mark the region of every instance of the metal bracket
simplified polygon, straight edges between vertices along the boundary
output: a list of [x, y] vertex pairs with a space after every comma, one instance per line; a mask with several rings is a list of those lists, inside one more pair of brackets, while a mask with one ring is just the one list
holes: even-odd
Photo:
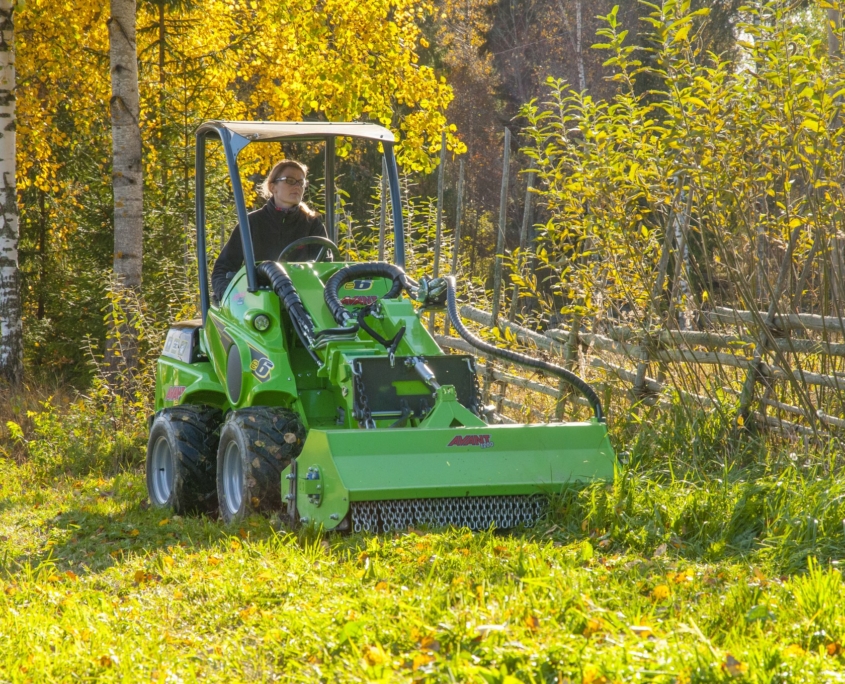
[[285, 498], [287, 501], [287, 510], [289, 519], [293, 525], [297, 525], [298, 521], [296, 496], [297, 492], [297, 474], [298, 468], [297, 459], [291, 460], [291, 471], [287, 476], [289, 483], [288, 493]]
[[321, 470], [319, 466], [310, 466], [304, 478], [304, 492], [307, 496], [310, 503], [316, 507], [321, 506], [323, 495], [323, 487], [321, 474]]

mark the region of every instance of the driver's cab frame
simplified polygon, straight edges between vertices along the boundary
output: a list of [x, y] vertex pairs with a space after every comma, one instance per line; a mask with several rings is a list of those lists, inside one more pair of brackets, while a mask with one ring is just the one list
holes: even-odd
[[[206, 145], [207, 139], [219, 139], [222, 144], [233, 194], [238, 224], [249, 227], [248, 214], [237, 159], [240, 152], [249, 144], [255, 142], [306, 141], [323, 141], [325, 145], [325, 222], [331, 242], [337, 243], [337, 227], [334, 214], [335, 202], [335, 141], [337, 137], [350, 137], [381, 142], [388, 180], [394, 232], [394, 263], [401, 268], [405, 266], [404, 239], [398, 170], [394, 152], [395, 137], [388, 129], [372, 123], [258, 122], [211, 121], [202, 124], [196, 131], [196, 229], [200, 302], [203, 325], [206, 321], [210, 304], [210, 289], [208, 271], [206, 239]], [[242, 243], [247, 291], [254, 294], [259, 288], [250, 230], [243, 228], [240, 232]]]

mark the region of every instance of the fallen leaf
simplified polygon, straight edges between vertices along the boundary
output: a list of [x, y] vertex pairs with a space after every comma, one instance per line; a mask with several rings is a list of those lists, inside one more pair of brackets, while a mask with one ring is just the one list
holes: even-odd
[[538, 631], [540, 622], [538, 618], [533, 615], [528, 615], [524, 620], [525, 626], [531, 631]]
[[132, 528], [128, 533], [129, 536], [133, 537], [137, 537], [140, 533], [138, 529], [137, 529]]
[[389, 591], [389, 587], [388, 583], [382, 580], [383, 581], [379, 581], [375, 586], [376, 591], [387, 592]]
[[654, 587], [651, 593], [653, 599], [659, 601], [667, 599], [670, 595], [670, 591], [669, 586], [662, 584]]
[[369, 646], [365, 648], [363, 653], [366, 661], [370, 666], [378, 665], [384, 663], [386, 659], [386, 655], [381, 647], [377, 645], [373, 646]]
[[748, 670], [747, 664], [741, 662], [728, 653], [725, 658], [725, 660], [722, 664], [721, 669], [733, 677], [740, 676]]
[[666, 543], [663, 543], [656, 548], [653, 554], [653, 558], [663, 557], [666, 553], [668, 548]]
[[423, 636], [419, 643], [419, 648], [422, 650], [437, 652], [439, 652], [441, 647], [439, 642], [432, 636], [427, 635]]
[[784, 648], [783, 654], [787, 657], [803, 657], [807, 652], [799, 645], [794, 643]]
[[838, 643], [834, 642], [826, 645], [826, 651], [828, 655], [832, 657], [839, 655], [842, 651], [842, 646]]
[[413, 661], [412, 668], [415, 671], [426, 665], [434, 660], [433, 656], [429, 654], [418, 653], [414, 657]]
[[595, 618], [589, 618], [585, 627], [582, 633], [584, 637], [589, 637], [594, 634], [599, 632], [604, 631], [604, 623], [601, 619]]
[[167, 525], [170, 521], [168, 518], [164, 518], [158, 523], [160, 527], [161, 526]]

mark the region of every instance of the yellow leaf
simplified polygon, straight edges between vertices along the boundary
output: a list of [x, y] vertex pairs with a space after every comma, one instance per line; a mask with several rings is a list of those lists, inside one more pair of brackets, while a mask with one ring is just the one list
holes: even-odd
[[680, 42], [686, 40], [692, 26], [692, 23], [687, 23], [679, 29], [674, 37], [673, 42]]
[[789, 657], [802, 657], [807, 653], [800, 645], [796, 644], [792, 644], [785, 648], [783, 652], [784, 656]]
[[667, 599], [670, 595], [670, 590], [668, 586], [664, 584], [662, 584], [654, 587], [652, 591], [652, 598], [659, 601]]
[[168, 524], [171, 521], [167, 518], [164, 519], [163, 519], [159, 522], [159, 526], [163, 526]]
[[383, 650], [378, 644], [373, 646], [368, 646], [364, 651], [364, 657], [367, 663], [371, 666], [378, 665], [384, 663], [386, 659], [386, 655]]
[[412, 669], [415, 671], [426, 665], [434, 660], [433, 656], [429, 654], [418, 653], [414, 656]]

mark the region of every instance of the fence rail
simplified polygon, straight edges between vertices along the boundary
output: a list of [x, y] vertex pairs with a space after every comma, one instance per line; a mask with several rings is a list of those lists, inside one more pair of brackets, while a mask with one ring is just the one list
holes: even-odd
[[[558, 328], [539, 332], [498, 316], [495, 325], [501, 337], [572, 367], [572, 349], [576, 350], [581, 368], [597, 386], [598, 392], [634, 408], [639, 405], [668, 406], [674, 393], [682, 401], [707, 410], [736, 411], [742, 395], [742, 375], [752, 373], [765, 390], [758, 400], [759, 409], [748, 413], [758, 424], [791, 434], [813, 435], [845, 428], [845, 417], [821, 409], [819, 392], [832, 391], [838, 394], [845, 389], [845, 372], [818, 372], [818, 368], [834, 368], [845, 356], [845, 343], [796, 336], [821, 332], [828, 336], [844, 334], [840, 319], [800, 313], [775, 317], [772, 325], [766, 326], [766, 314], [720, 307], [705, 316], [706, 323], [731, 328], [723, 331], [656, 330], [648, 331], [625, 325], [610, 325], [600, 332]], [[496, 367], [500, 362], [482, 356], [483, 395], [499, 408], [507, 408], [539, 421], [560, 417], [562, 405], [567, 401], [586, 406], [586, 400], [574, 396], [566, 384], [552, 385], [517, 373], [531, 368], [509, 363], [516, 372]], [[546, 412], [507, 397], [509, 386], [552, 399], [555, 407]], [[492, 313], [465, 304], [460, 311], [463, 317], [486, 329], [494, 328]], [[456, 351], [477, 353], [473, 347], [461, 339], [445, 335], [434, 336], [440, 347]], [[804, 400], [790, 402], [774, 397], [776, 385], [789, 389], [790, 397]], [[686, 372], [668, 374], [674, 381], [667, 381], [662, 370], [670, 366], [684, 367]], [[771, 343], [766, 358], [754, 355], [765, 338]], [[687, 375], [691, 381], [682, 387], [676, 379]], [[657, 369], [656, 378], [649, 374], [649, 369]]]

